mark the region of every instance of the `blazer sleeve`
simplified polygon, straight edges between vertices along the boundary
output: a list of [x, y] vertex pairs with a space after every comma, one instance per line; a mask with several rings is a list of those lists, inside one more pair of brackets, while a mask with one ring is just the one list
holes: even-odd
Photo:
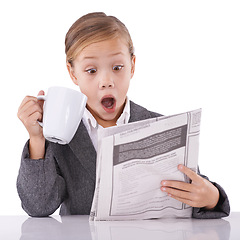
[[41, 159], [35, 160], [29, 158], [29, 140], [25, 145], [23, 150], [19, 172], [17, 179], [17, 188], [19, 196], [21, 200], [23, 209], [25, 210], [28, 215], [35, 217], [41, 217], [48, 216], [55, 212], [61, 204], [66, 195], [66, 189], [65, 182], [63, 178], [60, 174], [58, 170], [57, 164], [55, 160], [54, 155], [51, 149], [51, 145], [46, 141], [46, 146], [45, 159]]
[[[228, 197], [226, 193], [222, 187], [218, 184], [210, 181], [218, 190], [219, 192], [219, 200], [215, 208], [214, 209], [208, 210], [204, 208], [193, 208], [192, 216], [193, 218], [204, 219], [215, 219], [229, 216], [230, 212], [230, 205]], [[204, 175], [200, 174], [199, 168], [198, 170], [198, 174], [209, 181], [209, 178]]]

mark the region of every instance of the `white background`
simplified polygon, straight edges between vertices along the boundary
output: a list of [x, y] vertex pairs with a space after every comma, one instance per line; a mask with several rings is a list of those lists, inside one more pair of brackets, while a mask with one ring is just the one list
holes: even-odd
[[139, 1], [122, 0], [118, 1], [103, 1], [43, 0], [39, 1], [25, 0], [9, 0], [0, 2], [0, 111], [0, 148], [0, 187], [1, 191], [0, 202], [0, 215], [14, 215], [25, 214], [21, 208], [21, 204], [16, 191], [16, 180], [20, 163], [20, 159], [23, 146], [28, 138], [28, 134], [17, 116], [17, 111], [20, 104], [25, 95], [37, 95], [38, 91], [42, 89], [46, 90], [49, 86], [58, 85], [75, 88], [68, 75], [65, 65], [64, 40], [67, 31], [74, 21], [84, 14], [95, 11], [103, 11], [109, 15], [114, 15], [126, 24], [130, 32], [135, 46], [137, 59], [135, 76], [132, 80], [129, 92], [130, 99], [147, 108], [165, 115], [178, 113], [199, 108], [203, 110], [202, 117], [199, 164], [201, 172], [206, 175], [213, 181], [220, 183], [229, 195], [232, 211], [240, 211], [239, 183], [240, 183], [239, 171], [240, 153], [239, 155], [240, 115], [239, 98], [240, 62], [240, 1], [204, 0], [199, 1], [191, 0], [161, 1], [157, 0]]

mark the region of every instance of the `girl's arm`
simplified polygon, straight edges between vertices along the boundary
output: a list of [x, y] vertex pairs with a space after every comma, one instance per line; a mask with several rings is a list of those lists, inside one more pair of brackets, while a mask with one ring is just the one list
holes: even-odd
[[36, 160], [30, 158], [29, 149], [29, 142], [27, 142], [24, 148], [22, 155], [21, 163], [17, 180], [17, 188], [19, 196], [21, 200], [23, 209], [25, 210], [28, 215], [35, 217], [43, 217], [48, 216], [54, 213], [62, 203], [66, 197], [66, 186], [65, 181], [58, 170], [58, 167], [54, 157], [54, 154], [51, 149], [50, 143], [46, 141], [46, 149], [45, 158]]

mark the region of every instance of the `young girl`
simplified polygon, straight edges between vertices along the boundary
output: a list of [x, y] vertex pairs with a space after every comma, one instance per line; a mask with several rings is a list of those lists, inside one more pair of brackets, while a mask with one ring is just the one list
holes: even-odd
[[[43, 109], [43, 103], [34, 97], [29, 96], [25, 97], [19, 108], [18, 115], [29, 133], [30, 138], [24, 148], [17, 183], [17, 188], [24, 209], [30, 216], [49, 216], [61, 205], [60, 215], [83, 214], [90, 214], [95, 185], [97, 137], [98, 129], [159, 116], [161, 115], [151, 112], [129, 100], [127, 96], [130, 81], [134, 74], [135, 66], [135, 58], [133, 44], [128, 31], [124, 24], [114, 17], [108, 16], [103, 13], [90, 13], [77, 20], [68, 31], [65, 41], [65, 47], [67, 67], [72, 80], [88, 98], [87, 105], [83, 118], [75, 135], [71, 142], [65, 146], [49, 142], [44, 139], [42, 129], [37, 122], [42, 119]], [[228, 199], [224, 191], [218, 184], [209, 182], [206, 177], [196, 173], [181, 164], [178, 169], [192, 179], [191, 184], [177, 181], [162, 181], [160, 191], [164, 191], [174, 198], [193, 207], [193, 218], [219, 218], [229, 215], [230, 209]], [[41, 90], [38, 94], [45, 94]]]

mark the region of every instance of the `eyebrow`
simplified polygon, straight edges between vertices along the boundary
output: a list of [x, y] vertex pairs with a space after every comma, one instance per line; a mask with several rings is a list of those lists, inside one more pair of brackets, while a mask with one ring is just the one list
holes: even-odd
[[[96, 59], [99, 57], [93, 56], [85, 56], [84, 55], [83, 60], [92, 59]], [[123, 55], [125, 55], [121, 52], [122, 51], [118, 52], [108, 55], [110, 56]]]
[[121, 51], [119, 52], [115, 52], [117, 53], [110, 54], [110, 56], [120, 55], [124, 55]]

